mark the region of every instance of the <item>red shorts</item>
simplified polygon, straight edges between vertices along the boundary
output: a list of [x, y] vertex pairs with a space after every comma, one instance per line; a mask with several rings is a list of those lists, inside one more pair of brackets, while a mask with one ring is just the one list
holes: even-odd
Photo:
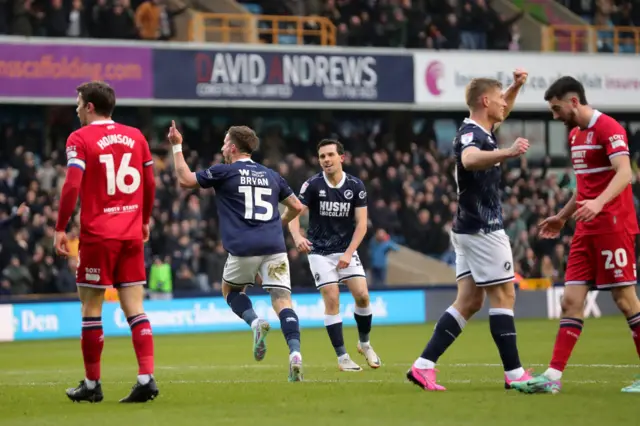
[[624, 232], [618, 233], [586, 235], [577, 235], [573, 238], [568, 259], [565, 278], [565, 285], [589, 285], [600, 290], [637, 284], [636, 273], [635, 235]]
[[144, 258], [144, 245], [142, 240], [104, 240], [100, 242], [85, 242], [81, 240], [79, 245], [78, 266], [76, 276], [76, 282], [78, 286], [100, 288], [114, 287], [116, 288], [137, 285], [142, 285], [146, 283], [146, 274]]

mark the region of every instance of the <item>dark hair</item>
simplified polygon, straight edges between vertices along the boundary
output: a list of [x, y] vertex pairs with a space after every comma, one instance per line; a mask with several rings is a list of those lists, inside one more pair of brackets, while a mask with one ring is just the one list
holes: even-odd
[[342, 143], [336, 140], [330, 139], [323, 139], [318, 143], [317, 147], [317, 151], [319, 151], [321, 147], [327, 146], [334, 145], [336, 146], [336, 150], [339, 155], [344, 155], [345, 151], [344, 147]]
[[569, 93], [576, 93], [579, 101], [581, 105], [588, 105], [584, 87], [580, 81], [570, 76], [563, 76], [554, 82], [546, 91], [544, 95], [544, 100], [547, 102], [554, 98], [561, 99]]
[[232, 143], [237, 147], [239, 151], [244, 153], [251, 154], [258, 149], [259, 145], [259, 139], [254, 130], [246, 126], [232, 126], [227, 131]]
[[94, 104], [95, 113], [100, 116], [109, 117], [111, 116], [115, 108], [116, 100], [115, 91], [106, 82], [98, 81], [91, 81], [83, 84], [77, 87], [76, 90], [86, 106], [90, 103]]
[[469, 108], [475, 108], [480, 100], [480, 97], [487, 93], [489, 90], [496, 89], [502, 89], [502, 85], [500, 81], [494, 79], [486, 78], [474, 78], [469, 83], [466, 88], [466, 103]]

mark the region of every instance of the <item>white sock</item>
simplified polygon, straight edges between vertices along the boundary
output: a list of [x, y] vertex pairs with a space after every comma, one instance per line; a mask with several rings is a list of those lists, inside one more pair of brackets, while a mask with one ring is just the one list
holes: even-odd
[[145, 375], [138, 375], [137, 377], [138, 381], [141, 385], [145, 385], [150, 382], [151, 379], [151, 375], [147, 374], [143, 374]]
[[259, 319], [257, 318], [253, 320], [251, 324], [251, 329], [254, 330], [256, 329], [259, 321]]
[[359, 342], [361, 347], [363, 348], [367, 348], [370, 347], [370, 341], [366, 341], [368, 342]]
[[291, 361], [292, 360], [295, 355], [296, 357], [296, 355], [300, 357], [301, 360], [302, 358], [301, 353], [296, 351], [294, 352], [292, 352], [289, 356], [289, 361]]
[[435, 363], [431, 361], [421, 357], [414, 362], [414, 367], [418, 368], [419, 369], [434, 369], [435, 367]]
[[349, 359], [350, 358], [348, 353], [346, 353], [338, 357], [338, 360], [339, 362], [345, 359]]
[[516, 380], [522, 377], [525, 373], [525, 371], [523, 367], [521, 367], [516, 369], [508, 371], [504, 371], [507, 377], [510, 381]]
[[85, 383], [87, 387], [87, 388], [91, 390], [95, 388], [97, 384], [97, 381], [90, 380], [86, 378], [85, 379]]
[[563, 374], [562, 371], [557, 370], [552, 368], [548, 368], [545, 372], [544, 374], [548, 379], [553, 380], [559, 380], [561, 379]]

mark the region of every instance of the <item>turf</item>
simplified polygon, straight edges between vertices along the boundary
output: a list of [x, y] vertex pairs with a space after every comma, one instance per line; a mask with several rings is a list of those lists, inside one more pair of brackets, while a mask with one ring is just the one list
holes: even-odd
[[[251, 332], [173, 336], [156, 336], [156, 376], [161, 392], [157, 400], [143, 405], [123, 405], [116, 402], [128, 393], [137, 373], [133, 351], [128, 338], [107, 338], [103, 355], [103, 388], [106, 400], [99, 404], [74, 404], [67, 400], [63, 389], [75, 385], [83, 376], [79, 340], [5, 343], [0, 346], [0, 425], [65, 425], [119, 426], [138, 425], [310, 425], [487, 425], [542, 424], [546, 426], [576, 424], [580, 426], [630, 424], [638, 414], [640, 395], [620, 393], [620, 389], [631, 382], [638, 369], [638, 358], [624, 318], [589, 319], [565, 377], [563, 393], [557, 395], [524, 395], [504, 390], [499, 357], [485, 321], [471, 322], [453, 348], [441, 359], [439, 376], [449, 391], [435, 394], [422, 391], [405, 380], [404, 374], [431, 334], [434, 324], [374, 328], [371, 341], [385, 365], [377, 370], [366, 369], [358, 373], [340, 373], [324, 329], [303, 330], [302, 339], [305, 368], [305, 383], [287, 383], [287, 348], [278, 329], [269, 336], [269, 353], [261, 364], [252, 359]], [[517, 323], [521, 357], [525, 366], [541, 371], [548, 362], [558, 324], [552, 320], [522, 320]], [[355, 361], [363, 361], [355, 349], [356, 329], [347, 328], [344, 336]]]

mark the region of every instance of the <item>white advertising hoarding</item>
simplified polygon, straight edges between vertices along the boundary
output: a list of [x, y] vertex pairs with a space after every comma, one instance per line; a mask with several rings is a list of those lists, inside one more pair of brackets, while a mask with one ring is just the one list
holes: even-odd
[[435, 110], [465, 110], [465, 87], [472, 78], [487, 77], [498, 79], [506, 88], [512, 81], [512, 73], [515, 68], [525, 68], [529, 73], [529, 77], [518, 98], [516, 106], [516, 110], [539, 111], [547, 111], [547, 105], [544, 99], [544, 92], [558, 77], [565, 75], [570, 75], [580, 80], [585, 86], [588, 103], [605, 111], [640, 111], [640, 57], [629, 55], [551, 53], [475, 52], [464, 51], [456, 52], [434, 51], [414, 54], [414, 74], [415, 100], [418, 109]]

